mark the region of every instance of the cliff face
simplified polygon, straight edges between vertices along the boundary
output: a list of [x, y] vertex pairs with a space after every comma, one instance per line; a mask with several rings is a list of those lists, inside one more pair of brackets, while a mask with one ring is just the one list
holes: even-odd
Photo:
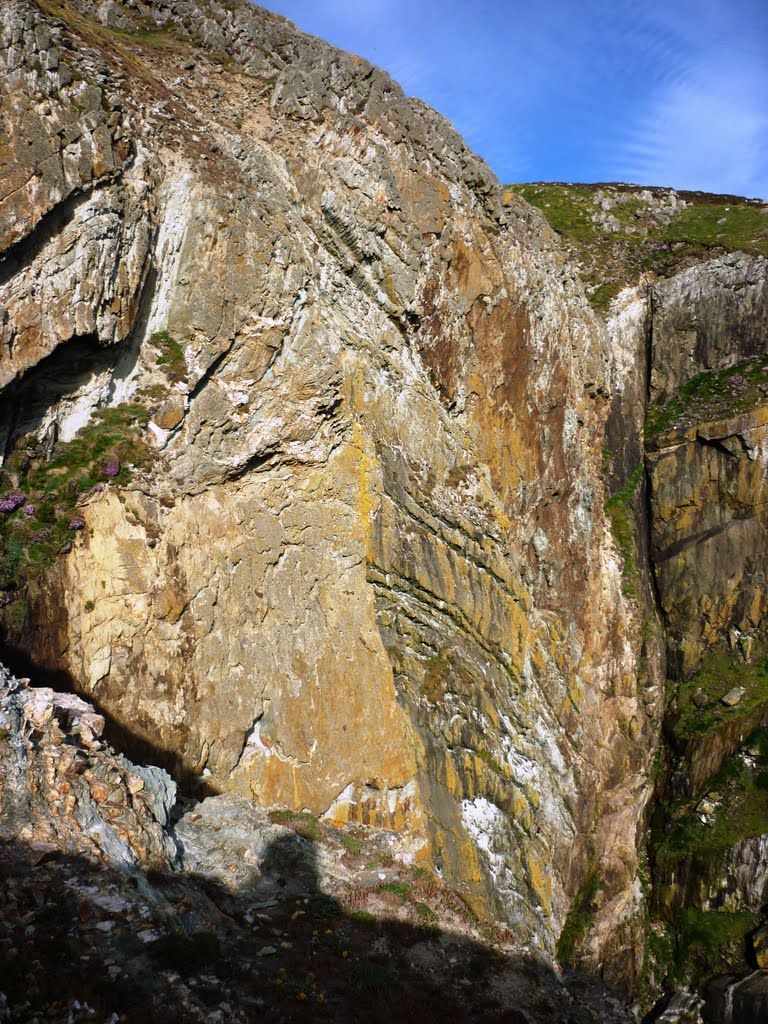
[[[2, 628], [7, 650], [97, 701], [130, 751], [141, 751], [188, 782], [274, 806], [398, 831], [414, 856], [458, 888], [479, 913], [507, 921], [519, 941], [559, 952], [631, 991], [641, 975], [645, 904], [638, 867], [664, 710], [665, 661], [682, 676], [723, 643], [758, 649], [765, 601], [763, 347], [768, 310], [764, 259], [723, 256], [621, 292], [606, 325], [589, 306], [573, 264], [540, 214], [497, 182], [443, 119], [366, 62], [335, 50], [258, 7], [207, 0], [91, 3], [12, 0], [0, 10], [2, 148], [0, 191], [0, 439], [3, 445]], [[726, 759], [747, 735], [736, 727], [717, 751], [687, 759]]]
[[[74, 503], [67, 443], [99, 406], [126, 410], [138, 446], [121, 459], [118, 481], [81, 496], [70, 551], [37, 573], [31, 535], [56, 523], [13, 536], [26, 588], [7, 617], [8, 639], [43, 668], [64, 673], [129, 733], [166, 756], [166, 764], [250, 799], [403, 829], [420, 857], [428, 858], [480, 908], [504, 916], [526, 938], [552, 948], [584, 873], [600, 873], [611, 919], [635, 916], [635, 833], [649, 792], [645, 776], [658, 720], [637, 695], [632, 610], [622, 597], [619, 565], [604, 517], [599, 467], [606, 384], [602, 332], [544, 222], [514, 196], [503, 205], [494, 179], [441, 118], [364, 61], [337, 52], [256, 7], [158, 3], [103, 6], [99, 22], [83, 7], [14, 2], [3, 7], [4, 118], [40, 142], [25, 164], [9, 152], [4, 219], [13, 226], [3, 266], [5, 425], [9, 487], [26, 487], [52, 444], [70, 491], [45, 477], [55, 519]], [[97, 416], [85, 468], [103, 480], [101, 424]]]

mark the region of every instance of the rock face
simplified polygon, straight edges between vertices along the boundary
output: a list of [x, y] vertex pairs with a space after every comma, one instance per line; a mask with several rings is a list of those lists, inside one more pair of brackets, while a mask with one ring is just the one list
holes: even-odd
[[175, 785], [163, 769], [137, 767], [101, 742], [104, 719], [79, 697], [45, 688], [28, 688], [29, 680], [17, 680], [0, 667], [0, 725], [3, 749], [0, 759], [0, 836], [6, 841], [22, 842], [42, 856], [47, 852], [59, 851], [121, 865], [160, 869], [171, 867], [177, 858], [176, 845], [165, 830], [175, 795]]
[[[7, 452], [33, 431], [67, 440], [96, 406], [130, 400], [145, 405], [154, 453], [120, 490], [112, 485], [86, 499], [73, 549], [27, 591], [27, 623], [7, 636], [42, 668], [66, 673], [128, 732], [182, 771], [255, 800], [397, 828], [484, 912], [502, 915], [527, 939], [551, 949], [585, 870], [600, 871], [608, 923], [593, 952], [598, 959], [617, 920], [637, 920], [635, 834], [650, 792], [645, 776], [658, 724], [637, 690], [634, 612], [622, 596], [619, 565], [604, 517], [599, 466], [607, 373], [601, 330], [542, 218], [512, 196], [504, 207], [494, 178], [442, 119], [373, 67], [303, 35], [281, 19], [244, 4], [114, 4], [99, 24], [84, 3], [51, 15], [46, 5], [16, 0], [2, 11], [8, 117], [41, 110], [52, 171], [15, 167], [14, 233], [3, 265], [7, 344], [3, 380], [50, 381], [70, 348], [82, 371], [33, 424], [20, 413], [6, 421]], [[76, 162], [55, 149], [75, 103], [83, 120]], [[164, 338], [184, 353], [178, 372], [170, 373]], [[68, 297], [63, 312], [40, 291], [51, 274], [50, 293]], [[66, 62], [77, 57], [81, 77], [73, 82]]]
[[[765, 260], [729, 255], [621, 293], [606, 326], [588, 306], [576, 274], [544, 218], [496, 181], [439, 114], [403, 93], [384, 73], [253, 5], [210, 0], [109, 2], [9, 0], [0, 11], [3, 134], [34, 143], [3, 149], [0, 188], [0, 438], [4, 463], [2, 635], [10, 652], [95, 699], [130, 751], [142, 751], [188, 782], [250, 801], [396, 831], [412, 857], [435, 868], [482, 915], [506, 921], [518, 940], [574, 960], [631, 992], [641, 975], [645, 901], [637, 869], [663, 715], [665, 661], [682, 677], [727, 642], [746, 660], [759, 649], [766, 589], [762, 356], [768, 312]], [[746, 735], [742, 724], [698, 759], [709, 766], [733, 754]]]

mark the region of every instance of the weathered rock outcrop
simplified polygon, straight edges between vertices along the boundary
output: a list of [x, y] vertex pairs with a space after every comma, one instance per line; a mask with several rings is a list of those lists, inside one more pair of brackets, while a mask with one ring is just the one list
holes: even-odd
[[0, 721], [2, 752], [0, 759], [0, 836], [6, 842], [21, 842], [41, 857], [52, 851], [106, 861], [115, 865], [162, 869], [170, 867], [177, 858], [176, 846], [166, 829], [177, 786], [162, 769], [136, 766], [101, 742], [105, 720], [79, 697], [45, 688], [28, 688], [29, 680], [16, 680], [0, 665]]
[[[256, 800], [397, 827], [476, 904], [514, 924], [520, 938], [552, 947], [585, 872], [599, 872], [603, 887], [591, 957], [630, 982], [637, 965], [640, 894], [635, 881], [636, 834], [649, 793], [647, 770], [657, 734], [659, 692], [640, 694], [635, 670], [637, 618], [622, 593], [619, 563], [604, 516], [600, 462], [606, 367], [600, 327], [543, 220], [513, 196], [503, 206], [494, 178], [441, 118], [368, 64], [302, 35], [281, 19], [247, 5], [139, 3], [109, 5], [98, 24], [86, 4], [57, 8], [17, 0], [3, 7], [3, 60], [14, 76], [6, 105], [51, 106], [48, 139], [82, 91], [106, 160], [80, 159], [59, 190], [29, 186], [17, 195], [14, 243], [3, 264], [8, 348], [6, 381], [52, 378], [45, 360], [126, 339], [109, 365], [48, 403], [45, 423], [10, 417], [7, 453], [60, 418], [65, 442], [94, 407], [130, 399], [145, 408], [155, 452], [125, 480], [84, 498], [71, 551], [25, 591], [27, 619], [7, 621], [7, 638], [42, 668], [64, 672], [133, 736], [166, 756], [166, 764]], [[32, 313], [22, 300], [51, 275], [50, 295], [67, 295], [66, 312], [37, 291]], [[67, 77], [67, 54], [79, 55], [80, 82]], [[172, 368], [168, 344], [185, 357]]]
[[[737, 668], [762, 650], [768, 576], [764, 488], [768, 280], [764, 257], [720, 254], [661, 281], [649, 275], [614, 301], [606, 327], [589, 306], [573, 266], [543, 218], [495, 180], [439, 114], [402, 92], [384, 73], [252, 5], [211, 0], [122, 0], [93, 6], [85, 0], [11, 0], [0, 10], [0, 115], [8, 138], [0, 166], [0, 434], [3, 468], [0, 626], [9, 652], [94, 698], [130, 751], [142, 751], [188, 783], [252, 802], [395, 830], [413, 857], [432, 866], [482, 914], [506, 921], [519, 941], [554, 951], [632, 992], [641, 973], [645, 901], [638, 868], [662, 723], [666, 661], [678, 683], [726, 645]], [[667, 793], [695, 798], [761, 721], [763, 696], [757, 681], [738, 716], [669, 740]], [[706, 882], [657, 877], [670, 905], [692, 904], [726, 877], [756, 900], [760, 828], [719, 846]], [[687, 206], [674, 195], [647, 195], [657, 228]], [[615, 188], [604, 195], [628, 218], [635, 198]]]
[[669, 279], [655, 282], [651, 291], [652, 307], [652, 360], [650, 386], [652, 401], [665, 404], [683, 384], [702, 371], [721, 369], [765, 353], [768, 330], [768, 263], [763, 256], [747, 256], [738, 252], [694, 265]]

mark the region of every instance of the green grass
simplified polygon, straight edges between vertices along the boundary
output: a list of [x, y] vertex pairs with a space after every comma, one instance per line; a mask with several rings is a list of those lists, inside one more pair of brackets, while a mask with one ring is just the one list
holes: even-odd
[[[733, 197], [713, 197], [698, 193], [678, 193], [689, 205], [674, 213], [669, 224], [661, 223], [653, 207], [639, 197], [642, 186], [635, 187], [530, 183], [505, 186], [542, 211], [550, 225], [563, 239], [579, 261], [580, 273], [588, 292], [590, 302], [596, 310], [605, 310], [613, 297], [626, 285], [636, 283], [644, 272], [651, 271], [660, 276], [670, 276], [693, 261], [710, 257], [722, 251], [740, 250], [751, 255], [768, 255], [768, 206]], [[619, 230], [612, 233], [591, 219], [599, 210], [593, 199], [600, 187], [605, 194], [629, 197], [614, 205], [609, 214], [619, 222]]]
[[623, 562], [623, 588], [625, 596], [635, 599], [637, 595], [638, 572], [635, 552], [634, 529], [634, 516], [631, 506], [632, 501], [642, 478], [643, 468], [641, 463], [634, 470], [623, 487], [608, 499], [605, 508], [616, 544], [622, 556]]
[[313, 842], [319, 841], [322, 837], [321, 827], [316, 817], [309, 812], [295, 812], [288, 809], [278, 809], [270, 812], [269, 817], [272, 822], [286, 825], [304, 838]]
[[720, 792], [721, 800], [712, 816], [710, 825], [703, 823], [696, 808], [701, 797], [679, 801], [670, 808], [670, 816], [673, 826], [656, 850], [655, 861], [657, 865], [667, 865], [699, 856], [709, 861], [713, 855], [723, 854], [741, 840], [768, 833], [768, 731], [759, 728], [747, 743], [759, 750], [756, 770], [749, 767], [738, 753], [728, 758], [709, 784], [708, 790]]
[[681, 211], [664, 232], [665, 238], [672, 242], [701, 243], [707, 245], [721, 245], [728, 249], [736, 249], [749, 253], [768, 255], [768, 208], [727, 203], [715, 204], [708, 203], [689, 207]]
[[[730, 654], [722, 653], [710, 657], [694, 675], [678, 684], [676, 699], [677, 711], [671, 721], [671, 735], [677, 746], [695, 738], [701, 738], [734, 721], [747, 717], [759, 706], [768, 707], [768, 656], [761, 656], [749, 664], [738, 662]], [[721, 697], [734, 687], [744, 687], [745, 693], [738, 705], [728, 707], [720, 702]], [[692, 699], [699, 690], [706, 699], [706, 704], [699, 708]]]
[[588, 934], [593, 918], [595, 897], [603, 886], [597, 870], [593, 870], [586, 875], [572, 902], [557, 944], [557, 957], [560, 963], [566, 966], [573, 965], [579, 947]]
[[350, 835], [342, 835], [340, 841], [343, 848], [350, 853], [359, 853], [362, 851], [363, 845], [360, 839]]
[[671, 429], [684, 429], [701, 422], [720, 420], [747, 412], [762, 404], [768, 404], [768, 356], [759, 356], [727, 368], [702, 372], [688, 380], [664, 406], [650, 406], [647, 414], [645, 428], [646, 442]]
[[[92, 492], [95, 485], [127, 485], [132, 475], [131, 465], [149, 465], [151, 453], [143, 438], [148, 418], [146, 410], [140, 404], [125, 404], [117, 407], [97, 411], [90, 422], [70, 442], [57, 444], [48, 460], [40, 451], [33, 438], [19, 443], [0, 471], [0, 493], [19, 490], [26, 495], [27, 504], [35, 510], [28, 516], [21, 508], [12, 513], [0, 513], [0, 586], [11, 589], [21, 579], [36, 579], [50, 567], [75, 534], [70, 525], [77, 514], [81, 499]], [[120, 467], [116, 477], [107, 476], [106, 464], [115, 459]]]
[[137, 44], [149, 47], [156, 50], [177, 52], [180, 48], [180, 39], [168, 30], [158, 28], [139, 30], [127, 30], [115, 28], [107, 29], [127, 44]]

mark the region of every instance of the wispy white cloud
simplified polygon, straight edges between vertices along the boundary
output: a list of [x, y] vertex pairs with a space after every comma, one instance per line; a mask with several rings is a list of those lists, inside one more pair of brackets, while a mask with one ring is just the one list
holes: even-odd
[[741, 67], [736, 69], [714, 64], [700, 69], [696, 75], [666, 88], [653, 97], [647, 110], [631, 125], [617, 156], [616, 165], [622, 178], [636, 181], [673, 185], [677, 187], [722, 192], [744, 193], [768, 198], [768, 96], [755, 69]]
[[624, 180], [768, 196], [768, 3], [764, 0], [603, 0], [549, 0], [536, 4], [521, 0], [387, 0], [263, 0], [309, 30], [386, 68], [410, 95], [417, 95], [444, 113], [503, 180]]

